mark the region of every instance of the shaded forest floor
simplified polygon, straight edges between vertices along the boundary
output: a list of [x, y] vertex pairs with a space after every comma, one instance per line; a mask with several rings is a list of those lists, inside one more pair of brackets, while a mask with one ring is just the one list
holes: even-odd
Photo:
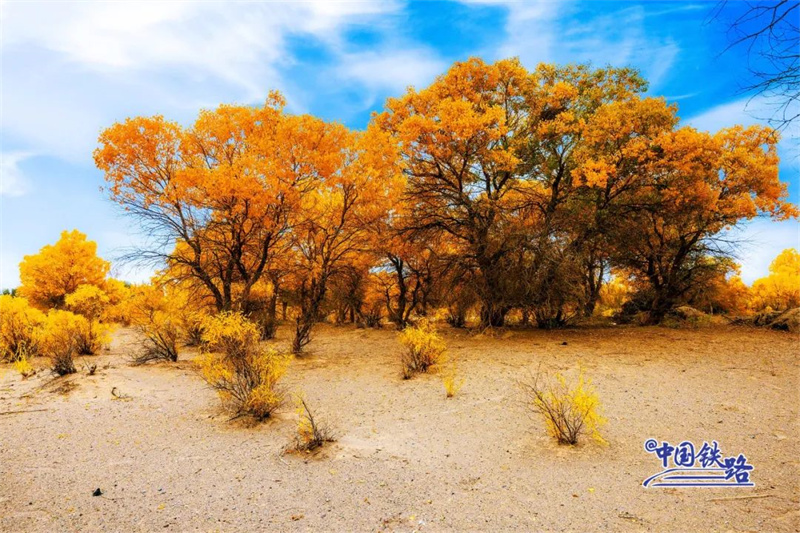
[[[0, 365], [0, 531], [18, 531], [490, 531], [797, 531], [800, 527], [800, 337], [787, 333], [740, 327], [681, 329], [628, 327], [572, 329], [561, 331], [506, 330], [492, 336], [442, 329], [451, 355], [457, 357], [464, 386], [455, 398], [446, 399], [440, 375], [432, 374], [401, 380], [396, 332], [322, 325], [316, 333], [308, 355], [292, 363], [284, 382], [289, 393], [302, 391], [313, 410], [334, 428], [339, 440], [313, 455], [281, 454], [294, 435], [297, 416], [290, 401], [273, 420], [255, 426], [221, 413], [216, 396], [196, 374], [188, 352], [180, 362], [134, 367], [127, 362], [137, 340], [132, 330], [118, 330], [108, 353], [78, 361], [98, 363], [98, 372], [53, 379], [46, 370], [24, 381], [7, 365]], [[609, 445], [559, 446], [545, 435], [542, 422], [529, 415], [518, 385], [540, 366], [574, 376], [581, 363], [597, 389], [608, 421], [603, 433]], [[717, 440], [725, 455], [745, 454], [752, 465], [755, 488], [642, 488], [641, 481], [661, 470], [656, 458], [642, 449], [649, 437], [672, 442]], [[283, 327], [276, 342], [286, 345], [290, 331]]]

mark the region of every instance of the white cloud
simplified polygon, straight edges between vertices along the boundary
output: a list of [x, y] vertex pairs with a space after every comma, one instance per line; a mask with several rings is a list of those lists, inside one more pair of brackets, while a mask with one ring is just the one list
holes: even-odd
[[554, 2], [546, 0], [532, 0], [528, 1], [508, 0], [461, 0], [463, 4], [501, 6], [508, 11], [504, 30], [506, 34], [506, 39], [496, 52], [499, 58], [519, 57], [523, 64], [531, 68], [541, 62], [551, 62], [555, 60], [554, 49], [558, 43], [558, 19], [564, 16], [571, 8], [571, 1]]
[[735, 124], [740, 124], [746, 126], [763, 123], [764, 122], [754, 117], [752, 113], [747, 113], [749, 98], [745, 98], [715, 106], [697, 115], [688, 118], [684, 122], [698, 130], [711, 132], [714, 133], [725, 127], [729, 127]]
[[[774, 115], [780, 104], [769, 98], [762, 96], [754, 96], [752, 97], [743, 97], [726, 103], [722, 103], [688, 119], [684, 122], [700, 130], [714, 132], [734, 124], [739, 124], [747, 126], [757, 124], [766, 124]], [[797, 137], [800, 133], [800, 121], [794, 121], [784, 133], [784, 137]]]
[[151, 71], [164, 68], [175, 68], [202, 77], [208, 75], [230, 82], [245, 90], [246, 98], [260, 98], [263, 94], [262, 80], [276, 80], [275, 66], [288, 60], [287, 36], [306, 34], [327, 42], [335, 42], [340, 31], [348, 25], [396, 9], [397, 4], [357, 2], [236, 3], [192, 1], [178, 2], [118, 2], [15, 3], [4, 6], [4, 46], [31, 44], [62, 54], [72, 63], [97, 71]]
[[[573, 63], [580, 62], [589, 62], [597, 66], [613, 65], [617, 67], [634, 66], [640, 69], [652, 88], [657, 87], [670, 71], [682, 51], [673, 38], [661, 36], [652, 26], [652, 18], [667, 14], [667, 11], [650, 11], [641, 6], [634, 6], [611, 12], [604, 10], [599, 14], [592, 13], [590, 4], [579, 4], [573, 1], [556, 2], [547, 0], [540, 0], [528, 2], [515, 0], [462, 0], [468, 4], [500, 5], [507, 8], [506, 39], [497, 52], [500, 57], [517, 56], [529, 69], [541, 62]], [[687, 4], [669, 11], [680, 11], [698, 8]]]
[[0, 196], [11, 197], [23, 196], [29, 189], [29, 184], [26, 180], [20, 165], [23, 161], [33, 156], [33, 152], [0, 152]]
[[[293, 65], [293, 39], [312, 41], [332, 53], [336, 64], [342, 52], [347, 30], [355, 25], [370, 25], [381, 16], [399, 9], [400, 3], [336, 2], [319, 1], [287, 3], [263, 2], [226, 3], [198, 1], [173, 2], [7, 2], [2, 5], [2, 71], [3, 135], [21, 146], [74, 162], [89, 163], [100, 129], [129, 115], [164, 113], [185, 123], [194, 117], [199, 106], [224, 102], [259, 103], [271, 88], [302, 93], [305, 89], [282, 77], [281, 68]], [[304, 95], [287, 94], [291, 110], [298, 111]]]
[[412, 85], [418, 88], [428, 84], [438, 75], [446, 71], [447, 65], [430, 51], [422, 48], [408, 49], [398, 49], [379, 51], [372, 51], [346, 55], [342, 57], [341, 64], [336, 67], [338, 74], [345, 78], [357, 81], [371, 90], [387, 90], [397, 94], [403, 92], [408, 86]]

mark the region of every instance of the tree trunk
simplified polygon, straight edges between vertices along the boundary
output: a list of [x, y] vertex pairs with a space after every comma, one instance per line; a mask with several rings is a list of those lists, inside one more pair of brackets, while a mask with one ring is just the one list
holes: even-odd
[[508, 307], [500, 306], [496, 302], [491, 301], [482, 303], [480, 314], [480, 327], [483, 329], [490, 327], [502, 327], [505, 322], [505, 317], [508, 311]]
[[326, 277], [322, 277], [318, 280], [312, 280], [307, 290], [305, 282], [301, 287], [300, 296], [300, 311], [296, 320], [296, 325], [295, 334], [292, 345], [292, 350], [294, 354], [299, 355], [303, 349], [311, 340], [311, 331], [318, 320], [320, 308], [326, 293]]

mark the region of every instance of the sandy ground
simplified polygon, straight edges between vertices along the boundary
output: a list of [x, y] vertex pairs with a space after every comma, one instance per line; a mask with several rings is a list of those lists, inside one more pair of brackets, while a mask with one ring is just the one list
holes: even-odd
[[[281, 455], [295, 432], [296, 416], [290, 404], [275, 419], [254, 427], [229, 419], [188, 361], [136, 367], [126, 363], [135, 334], [120, 329], [108, 354], [86, 359], [99, 364], [98, 374], [54, 379], [44, 371], [24, 381], [6, 365], [0, 366], [0, 531], [593, 531], [800, 531], [799, 339], [791, 334], [744, 328], [684, 330], [661, 328], [597, 328], [550, 332], [508, 330], [492, 337], [444, 330], [451, 353], [459, 358], [465, 386], [455, 398], [446, 399], [439, 375], [425, 375], [406, 382], [400, 379], [396, 333], [387, 328], [379, 331], [320, 326], [308, 356], [293, 362], [285, 382], [290, 391], [302, 391], [319, 416], [335, 427], [339, 440], [314, 456]], [[604, 432], [608, 445], [559, 446], [545, 435], [542, 422], [528, 415], [516, 384], [539, 366], [574, 374], [580, 362], [594, 382], [609, 420]], [[649, 436], [673, 442], [717, 440], [725, 454], [744, 453], [753, 465], [754, 488], [643, 489], [641, 481], [660, 470], [658, 461], [642, 449]], [[288, 330], [276, 342], [286, 343]]]

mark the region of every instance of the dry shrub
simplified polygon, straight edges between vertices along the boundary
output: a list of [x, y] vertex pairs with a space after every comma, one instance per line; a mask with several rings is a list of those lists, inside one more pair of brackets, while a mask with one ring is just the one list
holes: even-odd
[[0, 360], [15, 361], [23, 357], [36, 355], [38, 351], [37, 340], [37, 331], [45, 319], [44, 313], [30, 306], [26, 299], [3, 294], [0, 298]]
[[259, 345], [259, 331], [256, 325], [237, 313], [222, 313], [204, 321], [204, 330], [203, 334], [204, 352], [198, 359], [201, 373], [206, 382], [217, 391], [224, 404], [237, 415], [250, 415], [257, 419], [267, 419], [284, 401], [284, 395], [278, 386], [278, 382], [286, 372], [291, 356], [271, 350], [264, 350]]
[[52, 359], [52, 372], [62, 376], [68, 374], [75, 373], [74, 357], [79, 353], [79, 343], [85, 329], [87, 320], [83, 317], [67, 311], [57, 310], [51, 310], [47, 315], [44, 325], [39, 336], [40, 353]]
[[96, 320], [89, 320], [81, 316], [79, 332], [77, 339], [77, 350], [80, 355], [96, 355], [105, 346], [110, 342], [110, 338], [111, 326], [100, 322]]
[[329, 427], [325, 424], [320, 422], [314, 415], [303, 397], [299, 396], [297, 399], [297, 412], [299, 416], [297, 430], [297, 434], [293, 448], [294, 450], [299, 451], [311, 452], [319, 448], [328, 442], [334, 442], [335, 438]]
[[202, 318], [198, 320], [191, 318], [185, 321], [185, 337], [184, 341], [186, 346], [190, 347], [201, 346], [203, 341], [202, 340], [203, 329], [202, 326]]
[[181, 312], [165, 296], [163, 290], [150, 285], [137, 288], [130, 301], [130, 317], [132, 322], [143, 336], [143, 352], [133, 357], [134, 364], [142, 364], [156, 360], [177, 361], [179, 353], [179, 344], [182, 337], [184, 322]]
[[383, 302], [374, 302], [365, 304], [365, 311], [362, 312], [359, 323], [368, 328], [380, 328], [381, 326]]
[[405, 348], [401, 360], [404, 379], [409, 379], [416, 373], [427, 372], [429, 368], [438, 363], [444, 357], [446, 346], [433, 325], [427, 321], [422, 320], [417, 325], [407, 328], [400, 333], [399, 340]]
[[144, 333], [143, 352], [137, 355], [134, 359], [134, 364], [143, 364], [147, 362], [156, 360], [177, 361], [179, 353], [180, 329], [177, 321], [167, 316], [163, 315], [155, 318], [151, 323], [139, 325], [139, 329]]
[[457, 361], [453, 358], [446, 363], [442, 372], [442, 380], [445, 390], [447, 399], [456, 395], [463, 385], [464, 379], [459, 375]]
[[569, 384], [564, 376], [558, 373], [553, 377], [543, 376], [540, 370], [530, 382], [520, 384], [527, 395], [528, 406], [544, 420], [548, 434], [556, 439], [561, 444], [575, 445], [581, 435], [586, 434], [599, 443], [605, 443], [598, 430], [607, 421], [600, 415], [600, 401], [590, 381], [584, 378], [582, 367], [575, 385]]
[[74, 364], [73, 354], [65, 350], [57, 353], [52, 356], [52, 366], [51, 368], [52, 372], [60, 376], [76, 373], [77, 370]]
[[27, 355], [22, 354], [17, 360], [13, 362], [12, 367], [21, 375], [23, 379], [27, 378], [35, 374], [37, 372], [31, 364]]

